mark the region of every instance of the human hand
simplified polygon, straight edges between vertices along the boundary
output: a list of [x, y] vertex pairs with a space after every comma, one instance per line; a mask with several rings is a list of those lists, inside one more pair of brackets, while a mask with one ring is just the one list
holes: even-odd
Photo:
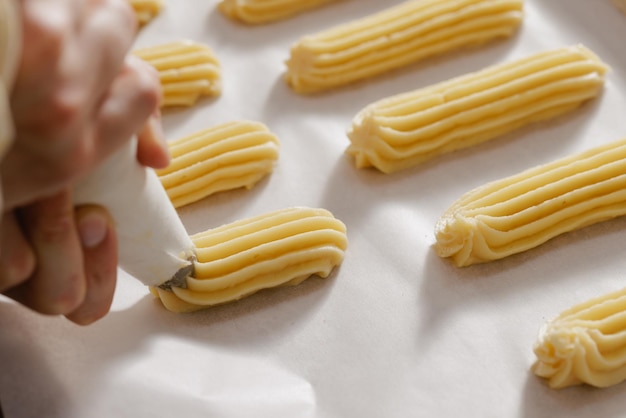
[[0, 291], [41, 313], [65, 315], [74, 322], [86, 324], [100, 318], [109, 310], [115, 286], [117, 262], [115, 230], [105, 209], [96, 207], [73, 208], [71, 195], [72, 184], [93, 169], [134, 134], [138, 134], [138, 160], [143, 164], [157, 168], [164, 167], [169, 161], [161, 130], [158, 110], [160, 88], [156, 72], [140, 60], [126, 55], [134, 34], [134, 24], [124, 2], [109, 0], [52, 0], [46, 1], [22, 0], [25, 48], [12, 99], [17, 138], [1, 166], [6, 199], [0, 234]]
[[[142, 128], [149, 116], [157, 111], [160, 98], [160, 91], [156, 73], [146, 64], [127, 53], [134, 39], [136, 24], [134, 15], [126, 0], [21, 0], [23, 19], [23, 53], [11, 99], [16, 135], [15, 142], [2, 164], [2, 177], [6, 209], [11, 209], [58, 192], [86, 174]], [[148, 144], [140, 138], [139, 159], [144, 163], [160, 165], [167, 164], [165, 149], [157, 144]], [[150, 124], [156, 126], [159, 122], [151, 117]]]

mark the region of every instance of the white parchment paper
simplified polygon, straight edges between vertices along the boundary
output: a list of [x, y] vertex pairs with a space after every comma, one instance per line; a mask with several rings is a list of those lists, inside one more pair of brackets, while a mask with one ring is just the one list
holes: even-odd
[[[525, 24], [515, 37], [480, 48], [441, 56], [379, 78], [326, 94], [302, 98], [288, 89], [282, 79], [289, 46], [302, 35], [397, 4], [398, 0], [346, 0], [277, 24], [253, 28], [229, 21], [215, 10], [217, 0], [169, 0], [163, 13], [139, 34], [138, 47], [184, 38], [205, 42], [215, 50], [224, 67], [224, 90], [221, 98], [203, 101], [191, 109], [166, 112], [166, 133], [173, 139], [215, 124], [241, 118], [263, 121], [283, 142], [277, 170], [253, 189], [221, 193], [181, 210], [183, 221], [191, 233], [286, 206], [301, 205], [327, 208], [347, 224], [350, 244], [343, 265], [328, 279], [311, 278], [297, 287], [265, 291], [241, 301], [189, 315], [175, 315], [164, 310], [138, 281], [122, 273], [110, 316], [84, 329], [63, 319], [38, 316], [4, 299], [0, 304], [0, 398], [6, 417], [482, 417], [619, 417], [626, 411], [626, 384], [602, 390], [582, 386], [554, 392], [528, 371], [534, 359], [532, 346], [542, 323], [575, 303], [626, 286], [626, 219], [617, 219], [556, 238], [537, 249], [493, 263], [458, 269], [433, 254], [433, 227], [440, 214], [463, 193], [478, 185], [626, 135], [626, 19], [606, 0], [527, 0]], [[343, 152], [348, 144], [345, 133], [355, 113], [374, 100], [544, 50], [576, 43], [585, 44], [612, 66], [602, 97], [561, 118], [525, 128], [483, 145], [449, 155], [404, 172], [388, 176], [372, 170], [357, 170]]]

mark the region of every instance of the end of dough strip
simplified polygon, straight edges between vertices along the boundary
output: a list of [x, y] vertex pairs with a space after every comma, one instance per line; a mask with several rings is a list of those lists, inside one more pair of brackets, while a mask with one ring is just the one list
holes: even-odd
[[487, 141], [531, 123], [549, 119], [579, 107], [582, 103], [595, 97], [602, 91], [608, 67], [591, 51], [582, 44], [539, 53], [522, 59], [494, 66], [424, 88], [387, 98], [369, 105], [355, 116], [348, 134], [351, 143], [345, 152], [353, 157], [358, 168], [374, 167], [386, 174], [412, 167], [439, 155], [465, 148]]
[[222, 0], [218, 5], [218, 10], [231, 19], [243, 22], [251, 25], [264, 24], [286, 19], [298, 14], [338, 0]]
[[151, 292], [160, 299], [167, 309], [174, 312], [189, 312], [237, 300], [263, 289], [284, 285], [296, 285], [312, 275], [327, 277], [343, 260], [347, 245], [346, 226], [326, 210], [301, 207], [295, 207], [278, 210], [232, 223], [191, 236], [197, 250], [195, 276], [187, 279], [188, 289], [174, 288], [170, 291], [152, 287]]
[[278, 139], [264, 124], [250, 121], [235, 121], [206, 129], [180, 139], [168, 143], [171, 156], [171, 161], [169, 167], [156, 171], [168, 195], [175, 207], [180, 207], [197, 201], [218, 192], [244, 187], [250, 189], [260, 180], [272, 172], [279, 155], [280, 145]]
[[133, 53], [147, 62], [157, 69], [163, 90], [163, 98], [162, 107], [177, 106], [193, 106], [200, 97], [211, 97], [220, 96], [222, 89], [222, 72], [220, 63], [212, 49], [203, 44], [188, 40], [184, 40], [144, 48], [136, 49]]
[[523, 0], [411, 0], [364, 18], [340, 25], [319, 33], [303, 37], [292, 46], [290, 57], [287, 61], [286, 83], [299, 93], [312, 93], [334, 88], [385, 73], [419, 61], [426, 58], [464, 47], [480, 45], [497, 38], [512, 36], [523, 19]]
[[623, 13], [626, 15], [626, 0], [612, 0], [613, 4]]
[[[119, 264], [121, 268], [148, 286], [158, 286], [170, 281], [179, 275], [179, 271], [189, 270], [194, 256], [194, 245], [175, 209], [172, 205], [155, 172], [139, 164], [136, 159], [136, 141], [132, 141], [127, 145], [111, 156], [92, 173], [75, 187], [73, 196], [75, 204], [98, 204], [107, 208], [115, 223], [118, 243]], [[177, 285], [185, 285], [182, 279]]]
[[136, 14], [138, 22], [142, 26], [148, 23], [153, 19], [160, 13], [162, 9], [164, 4], [164, 0], [129, 0], [130, 3]]
[[465, 194], [442, 215], [435, 226], [435, 251], [441, 257], [450, 257], [456, 266], [465, 266], [499, 259], [534, 248], [561, 234], [626, 214], [626, 138], [587, 151], [527, 170], [519, 174], [483, 185]]
[[587, 301], [572, 307], [542, 326], [537, 340], [534, 346], [534, 352], [537, 358], [531, 369], [534, 374], [547, 380], [548, 385], [555, 390], [575, 385], [586, 384], [597, 387], [604, 388], [626, 381], [626, 288]]

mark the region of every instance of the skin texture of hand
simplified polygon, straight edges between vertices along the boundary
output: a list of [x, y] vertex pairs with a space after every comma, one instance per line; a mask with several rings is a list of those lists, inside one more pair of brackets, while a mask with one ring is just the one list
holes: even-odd
[[4, 210], [0, 233], [0, 291], [34, 310], [45, 314], [62, 315], [79, 324], [88, 324], [104, 316], [109, 310], [115, 287], [117, 268], [117, 243], [112, 221], [104, 208], [92, 206], [73, 207], [71, 190], [74, 183], [93, 169], [134, 135], [138, 137], [138, 161], [154, 168], [165, 167], [169, 161], [160, 125], [159, 104], [161, 94], [157, 72], [144, 62], [127, 54], [135, 37], [136, 24], [134, 14], [125, 0], [21, 0], [24, 47], [11, 101], [16, 137], [1, 165]]

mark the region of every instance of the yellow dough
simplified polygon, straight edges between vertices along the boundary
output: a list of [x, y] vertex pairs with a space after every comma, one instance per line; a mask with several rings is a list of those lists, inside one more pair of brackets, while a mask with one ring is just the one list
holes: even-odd
[[437, 222], [435, 229], [436, 240], [435, 249], [439, 257], [451, 257], [456, 266], [464, 266], [498, 259], [536, 247], [552, 238], [564, 233], [626, 214], [626, 138], [619, 141], [597, 147], [581, 153], [530, 169], [519, 174], [483, 185], [465, 194], [448, 209]]
[[541, 330], [534, 348], [537, 359], [531, 369], [536, 375], [547, 379], [550, 387], [557, 389], [584, 383], [597, 387], [608, 387], [626, 380], [626, 288], [625, 288], [585, 302], [572, 307], [544, 325]]
[[327, 277], [335, 267], [342, 262], [347, 245], [346, 229], [344, 224], [324, 209], [293, 207], [279, 210], [222, 226], [190, 237], [196, 246], [197, 258], [194, 277], [187, 279], [188, 289], [174, 288], [170, 291], [152, 287], [151, 292], [160, 299], [167, 309], [174, 312], [191, 312], [215, 305], [237, 300], [263, 289], [283, 285], [296, 285], [312, 275]]
[[210, 128], [171, 142], [168, 145], [172, 159], [168, 167], [156, 171], [167, 193], [175, 207], [180, 207], [197, 201], [217, 192], [243, 187], [251, 188], [261, 179], [272, 172], [279, 155], [279, 142], [276, 136], [270, 132], [266, 126], [260, 123], [248, 121], [235, 121]]
[[140, 25], [144, 25], [153, 19], [157, 15], [158, 15], [163, 7], [163, 0], [128, 0], [136, 13], [137, 19]]
[[218, 5], [218, 9], [225, 15], [232, 19], [238, 20], [250, 24], [262, 24], [284, 19], [288, 18], [294, 15], [323, 5], [337, 0], [222, 0]]
[[625, 14], [626, 14], [626, 0], [612, 0], [613, 4], [621, 11]]
[[286, 82], [298, 93], [311, 93], [340, 86], [387, 72], [432, 56], [462, 47], [478, 45], [499, 37], [508, 37], [516, 30], [523, 18], [523, 0], [412, 0], [373, 15], [329, 29], [320, 33], [303, 37], [291, 49], [291, 55], [287, 62]]
[[374, 167], [383, 172], [389, 173], [411, 167], [439, 155], [478, 144], [533, 122], [548, 119], [576, 108], [585, 101], [597, 96], [603, 87], [607, 67], [593, 52], [580, 45], [539, 53], [520, 60], [494, 66], [428, 87], [391, 97], [369, 105], [356, 115], [348, 135], [351, 142], [346, 152], [354, 157], [357, 168]]
[[192, 106], [202, 95], [211, 97], [220, 95], [222, 87], [221, 72], [221, 66], [216, 56], [208, 46], [188, 40], [184, 40], [135, 50], [134, 54], [148, 62], [158, 70], [163, 90], [163, 101], [162, 106]]

